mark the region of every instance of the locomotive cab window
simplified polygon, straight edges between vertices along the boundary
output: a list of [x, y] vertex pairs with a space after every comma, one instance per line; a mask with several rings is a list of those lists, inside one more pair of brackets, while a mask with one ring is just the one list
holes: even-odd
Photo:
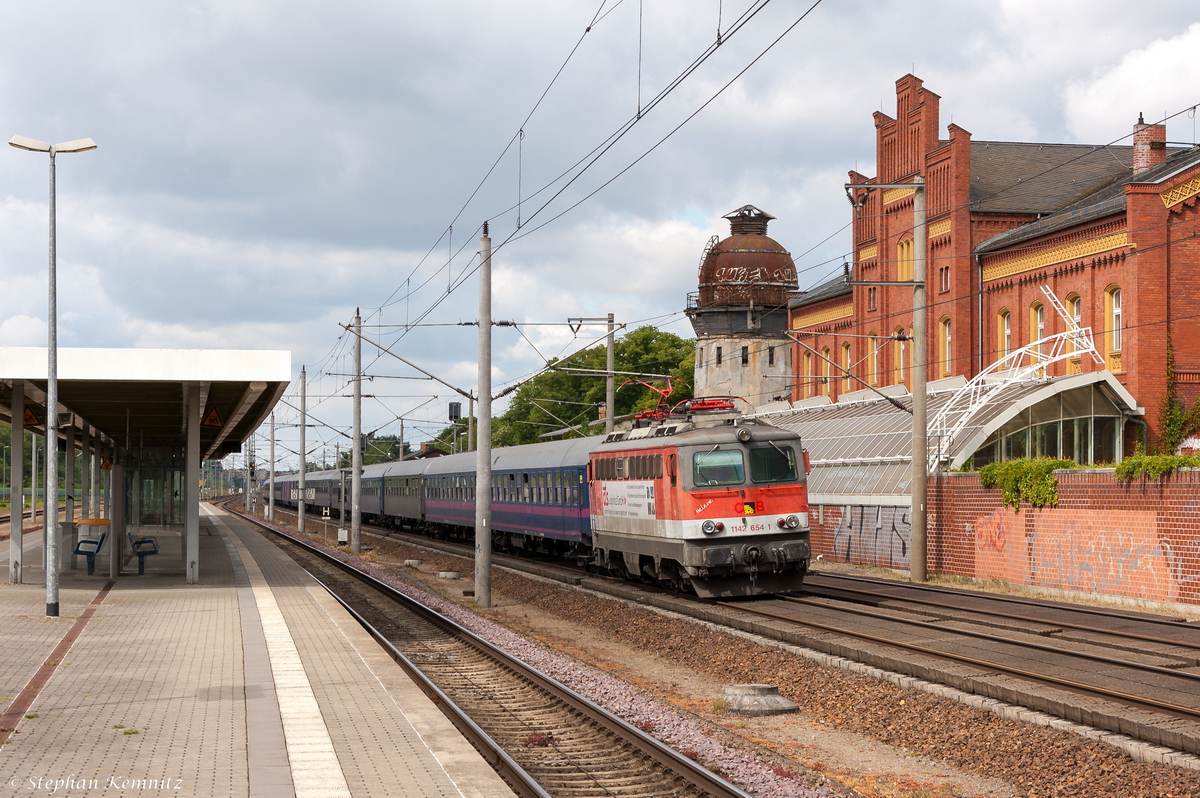
[[797, 469], [795, 452], [792, 447], [770, 445], [766, 447], [750, 449], [749, 454], [751, 480], [756, 483], [792, 482], [797, 480]]
[[741, 451], [735, 450], [722, 451], [717, 450], [697, 452], [693, 455], [693, 472], [694, 482], [697, 487], [703, 487], [742, 484], [745, 480], [745, 470], [743, 457]]

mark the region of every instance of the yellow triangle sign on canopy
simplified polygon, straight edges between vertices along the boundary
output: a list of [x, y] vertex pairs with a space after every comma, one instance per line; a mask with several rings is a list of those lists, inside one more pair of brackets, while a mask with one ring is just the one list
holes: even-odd
[[36, 426], [41, 424], [41, 421], [31, 407], [26, 406], [24, 409], [23, 420], [23, 424], [27, 426]]
[[214, 407], [206, 414], [201, 423], [202, 426], [209, 427], [223, 427], [223, 422], [216, 408]]

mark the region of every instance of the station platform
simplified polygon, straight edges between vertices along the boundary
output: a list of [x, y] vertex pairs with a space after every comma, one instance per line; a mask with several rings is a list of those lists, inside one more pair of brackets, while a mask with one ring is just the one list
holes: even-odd
[[107, 570], [66, 572], [60, 579], [61, 618], [44, 618], [45, 592], [41, 569], [27, 568], [25, 584], [0, 586], [0, 714], [0, 779], [15, 794], [74, 796], [156, 795], [219, 796], [449, 796], [492, 798], [514, 794], [435, 706], [321, 586], [243, 520], [202, 504], [200, 554], [205, 563], [199, 584], [183, 584], [175, 570], [108, 578]]

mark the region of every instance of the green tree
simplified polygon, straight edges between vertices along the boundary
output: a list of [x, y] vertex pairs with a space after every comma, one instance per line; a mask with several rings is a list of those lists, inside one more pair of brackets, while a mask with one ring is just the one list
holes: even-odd
[[[605, 381], [604, 376], [551, 370], [538, 376], [523, 385], [515, 392], [506, 412], [493, 420], [493, 445], [508, 446], [540, 441], [541, 433], [572, 427], [579, 428], [567, 436], [583, 437], [601, 431], [588, 423], [598, 420], [600, 407], [605, 399]], [[615, 371], [672, 375], [672, 393], [667, 402], [671, 405], [692, 397], [692, 383], [694, 367], [694, 341], [661, 331], [651, 326], [642, 326], [615, 342]], [[643, 385], [631, 382], [618, 389], [615, 410], [617, 417], [655, 408], [660, 398], [657, 392]], [[603, 371], [606, 367], [606, 347], [602, 344], [583, 351], [560, 362], [552, 360], [556, 365]], [[625, 377], [617, 376], [619, 386]]]
[[[365, 437], [363, 452], [363, 465], [368, 465], [399, 460], [399, 438], [395, 435], [386, 435], [376, 436], [370, 435]], [[349, 441], [344, 441], [345, 448], [341, 451], [336, 467], [350, 468], [352, 464], [352, 454]], [[405, 446], [405, 453], [411, 452], [411, 447], [406, 441]]]

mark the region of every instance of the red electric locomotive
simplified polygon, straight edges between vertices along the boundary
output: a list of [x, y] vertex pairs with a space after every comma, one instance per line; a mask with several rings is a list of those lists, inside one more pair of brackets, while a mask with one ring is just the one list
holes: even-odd
[[810, 557], [805, 455], [798, 434], [739, 415], [728, 402], [693, 403], [685, 417], [667, 416], [627, 431], [614, 432], [591, 452], [589, 466], [591, 522], [595, 565], [617, 575], [632, 576], [709, 598], [795, 592], [801, 588]]

